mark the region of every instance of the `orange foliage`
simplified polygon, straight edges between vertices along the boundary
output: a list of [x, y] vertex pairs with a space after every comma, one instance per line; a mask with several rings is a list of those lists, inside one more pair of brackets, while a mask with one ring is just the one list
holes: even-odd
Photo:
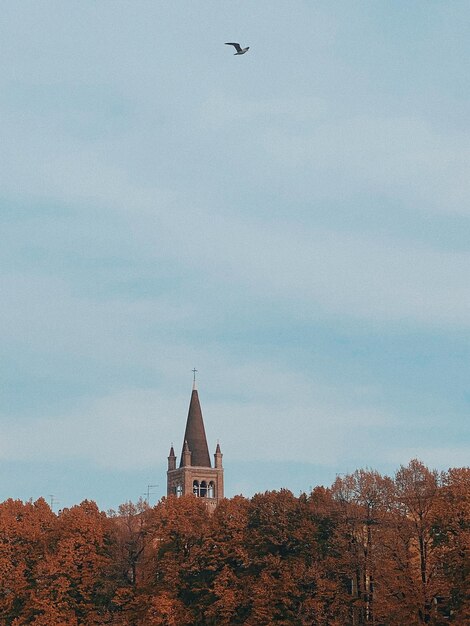
[[24, 503], [10, 500], [0, 504], [0, 624], [6, 626], [234, 626], [292, 625], [305, 626], [414, 626], [470, 623], [469, 575], [470, 521], [470, 469], [461, 467], [439, 475], [415, 460], [400, 468], [392, 480], [368, 469], [338, 478], [329, 490], [319, 486], [309, 496], [296, 497], [287, 490], [258, 494], [249, 500], [240, 496], [222, 501], [211, 516], [202, 499], [191, 496], [164, 499], [152, 509], [142, 502], [122, 504], [117, 513], [106, 515], [88, 500], [55, 516], [44, 500]]

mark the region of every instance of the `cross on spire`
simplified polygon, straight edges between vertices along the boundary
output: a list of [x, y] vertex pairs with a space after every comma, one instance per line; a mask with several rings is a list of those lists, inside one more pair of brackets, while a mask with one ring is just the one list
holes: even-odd
[[194, 367], [192, 371], [193, 373], [193, 390], [197, 389], [196, 388], [196, 373], [199, 371], [195, 368]]

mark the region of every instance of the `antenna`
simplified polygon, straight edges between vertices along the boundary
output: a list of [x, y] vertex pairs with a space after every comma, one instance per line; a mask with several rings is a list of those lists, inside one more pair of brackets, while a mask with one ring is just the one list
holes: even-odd
[[49, 494], [50, 501], [50, 505], [51, 511], [53, 511], [54, 505], [60, 503], [60, 500], [57, 499], [54, 494]]
[[159, 486], [158, 484], [148, 484], [147, 486], [146, 497], [146, 501], [148, 506], [149, 504], [150, 493], [154, 493], [150, 490]]
[[196, 373], [199, 371], [195, 368], [194, 367], [192, 371], [193, 373], [193, 390], [197, 389], [196, 388]]

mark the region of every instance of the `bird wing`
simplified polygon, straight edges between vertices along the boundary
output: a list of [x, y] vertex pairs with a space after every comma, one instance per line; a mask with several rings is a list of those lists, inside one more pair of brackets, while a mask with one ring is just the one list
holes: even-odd
[[238, 53], [242, 51], [241, 47], [239, 43], [230, 42], [226, 42], [225, 45], [231, 45], [235, 47]]

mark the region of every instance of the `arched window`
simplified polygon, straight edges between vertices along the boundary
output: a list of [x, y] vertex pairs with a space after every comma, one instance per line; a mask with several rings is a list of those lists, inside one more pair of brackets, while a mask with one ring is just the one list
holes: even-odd
[[207, 493], [207, 497], [210, 498], [214, 498], [215, 496], [215, 486], [213, 481], [211, 481], [208, 486]]
[[176, 486], [175, 491], [177, 497], [181, 497], [183, 492], [182, 486], [179, 482]]
[[198, 497], [199, 497], [200, 493], [200, 488], [199, 481], [195, 480], [194, 482], [193, 480], [193, 494]]
[[202, 481], [200, 485], [200, 497], [206, 497], [207, 493], [207, 485], [206, 481]]

